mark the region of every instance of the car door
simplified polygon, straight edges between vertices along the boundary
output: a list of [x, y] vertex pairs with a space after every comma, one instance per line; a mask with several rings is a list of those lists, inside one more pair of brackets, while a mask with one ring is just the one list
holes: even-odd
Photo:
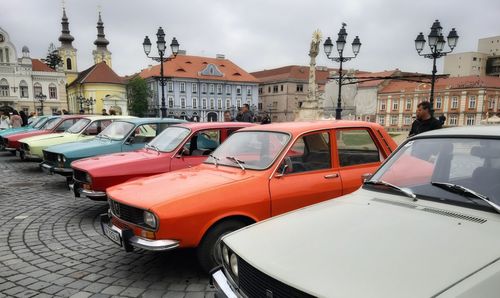
[[339, 196], [342, 194], [342, 185], [338, 171], [333, 168], [332, 148], [331, 144], [332, 140], [332, 131], [328, 130], [324, 130], [305, 134], [298, 138], [290, 148], [282, 160], [277, 172], [270, 180], [271, 208], [271, 212], [272, 216]]
[[192, 134], [190, 138], [186, 140], [184, 144], [172, 158], [171, 165], [171, 171], [197, 165], [203, 162], [208, 156], [211, 153], [221, 144], [221, 129], [208, 129], [198, 131]]
[[145, 144], [149, 142], [156, 137], [158, 125], [155, 123], [151, 123], [149, 124], [145, 124], [137, 126], [131, 134], [127, 137], [122, 145], [122, 151], [131, 151], [143, 148]]
[[337, 154], [335, 156], [337, 160], [338, 170], [343, 186], [343, 194], [347, 194], [356, 190], [362, 185], [362, 175], [375, 172], [385, 157], [380, 149], [380, 146], [367, 128], [345, 128], [345, 129], [335, 129], [335, 141]]

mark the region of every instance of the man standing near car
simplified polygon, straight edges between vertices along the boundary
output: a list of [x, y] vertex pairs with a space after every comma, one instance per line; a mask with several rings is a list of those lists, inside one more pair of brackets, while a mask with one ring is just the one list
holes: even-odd
[[419, 103], [417, 107], [416, 116], [416, 120], [412, 124], [411, 129], [409, 133], [409, 137], [428, 131], [436, 129], [441, 129], [442, 125], [440, 121], [432, 116], [430, 112], [431, 106], [428, 101], [424, 101]]
[[237, 121], [242, 122], [254, 122], [253, 120], [253, 116], [251, 112], [250, 111], [249, 106], [248, 104], [244, 104], [241, 109], [241, 117], [239, 120], [237, 117]]

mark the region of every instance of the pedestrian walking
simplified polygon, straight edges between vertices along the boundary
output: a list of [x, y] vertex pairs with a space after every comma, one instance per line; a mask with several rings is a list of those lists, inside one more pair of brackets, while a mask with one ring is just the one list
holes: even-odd
[[10, 117], [11, 127], [14, 128], [18, 128], [22, 126], [23, 124], [23, 120], [22, 118], [17, 111], [18, 110], [14, 110], [13, 113], [14, 114]]
[[432, 116], [430, 112], [431, 106], [428, 101], [424, 101], [419, 103], [417, 107], [416, 116], [416, 120], [412, 124], [411, 129], [409, 133], [409, 137], [428, 131], [442, 128], [442, 125], [440, 121]]

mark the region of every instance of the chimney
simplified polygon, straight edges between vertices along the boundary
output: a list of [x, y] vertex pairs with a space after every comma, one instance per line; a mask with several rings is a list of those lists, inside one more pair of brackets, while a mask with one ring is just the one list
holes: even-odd
[[216, 54], [216, 59], [225, 59], [225, 55], [223, 54]]

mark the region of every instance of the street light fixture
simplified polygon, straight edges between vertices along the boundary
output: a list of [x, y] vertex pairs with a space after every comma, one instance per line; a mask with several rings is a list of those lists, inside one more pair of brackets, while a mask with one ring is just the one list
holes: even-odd
[[434, 88], [436, 77], [436, 59], [445, 56], [453, 51], [456, 46], [459, 37], [454, 27], [447, 36], [448, 45], [450, 49], [449, 51], [443, 51], [446, 42], [442, 33], [442, 28], [439, 21], [436, 19], [431, 28], [428, 38], [429, 43], [430, 53], [425, 54], [421, 53], [425, 45], [426, 41], [424, 36], [422, 32], [420, 32], [415, 40], [415, 47], [418, 55], [426, 58], [433, 59], [433, 66], [431, 82], [431, 91], [429, 100], [431, 107], [431, 116], [435, 115], [434, 114]]
[[80, 104], [80, 110], [84, 110], [84, 104], [88, 114], [91, 114], [91, 110], [93, 113], [93, 107], [96, 102], [96, 100], [91, 97], [90, 98], [86, 98], [81, 95], [80, 94], [77, 98]]
[[43, 116], [43, 104], [44, 102], [47, 98], [47, 96], [40, 92], [41, 93], [36, 94], [35, 97], [40, 103], [41, 107], [41, 110], [40, 115]]
[[332, 41], [329, 36], [324, 43], [324, 50], [327, 58], [333, 61], [340, 63], [339, 70], [339, 76], [336, 80], [338, 84], [338, 95], [336, 113], [336, 119], [341, 119], [342, 106], [341, 105], [341, 90], [343, 81], [342, 64], [356, 57], [360, 50], [361, 44], [360, 40], [358, 36], [356, 36], [352, 43], [352, 49], [355, 56], [349, 57], [345, 57], [343, 54], [346, 42], [347, 33], [345, 28], [346, 24], [342, 22], [342, 27], [339, 31], [337, 40], [336, 41], [337, 50], [339, 54], [339, 57], [330, 57], [334, 47]]
[[165, 57], [166, 43], [164, 30], [160, 26], [156, 34], [157, 38], [157, 46], [159, 57], [153, 57], [149, 56], [151, 49], [152, 44], [148, 36], [146, 36], [143, 42], [143, 46], [146, 56], [150, 58], [155, 61], [160, 62], [160, 83], [162, 92], [161, 105], [161, 118], [165, 118], [167, 114], [167, 109], [165, 103], [165, 96], [164, 94], [165, 82], [163, 66], [164, 62], [170, 61], [176, 57], [179, 51], [179, 43], [174, 36], [170, 45], [172, 53], [172, 56], [168, 57]]

